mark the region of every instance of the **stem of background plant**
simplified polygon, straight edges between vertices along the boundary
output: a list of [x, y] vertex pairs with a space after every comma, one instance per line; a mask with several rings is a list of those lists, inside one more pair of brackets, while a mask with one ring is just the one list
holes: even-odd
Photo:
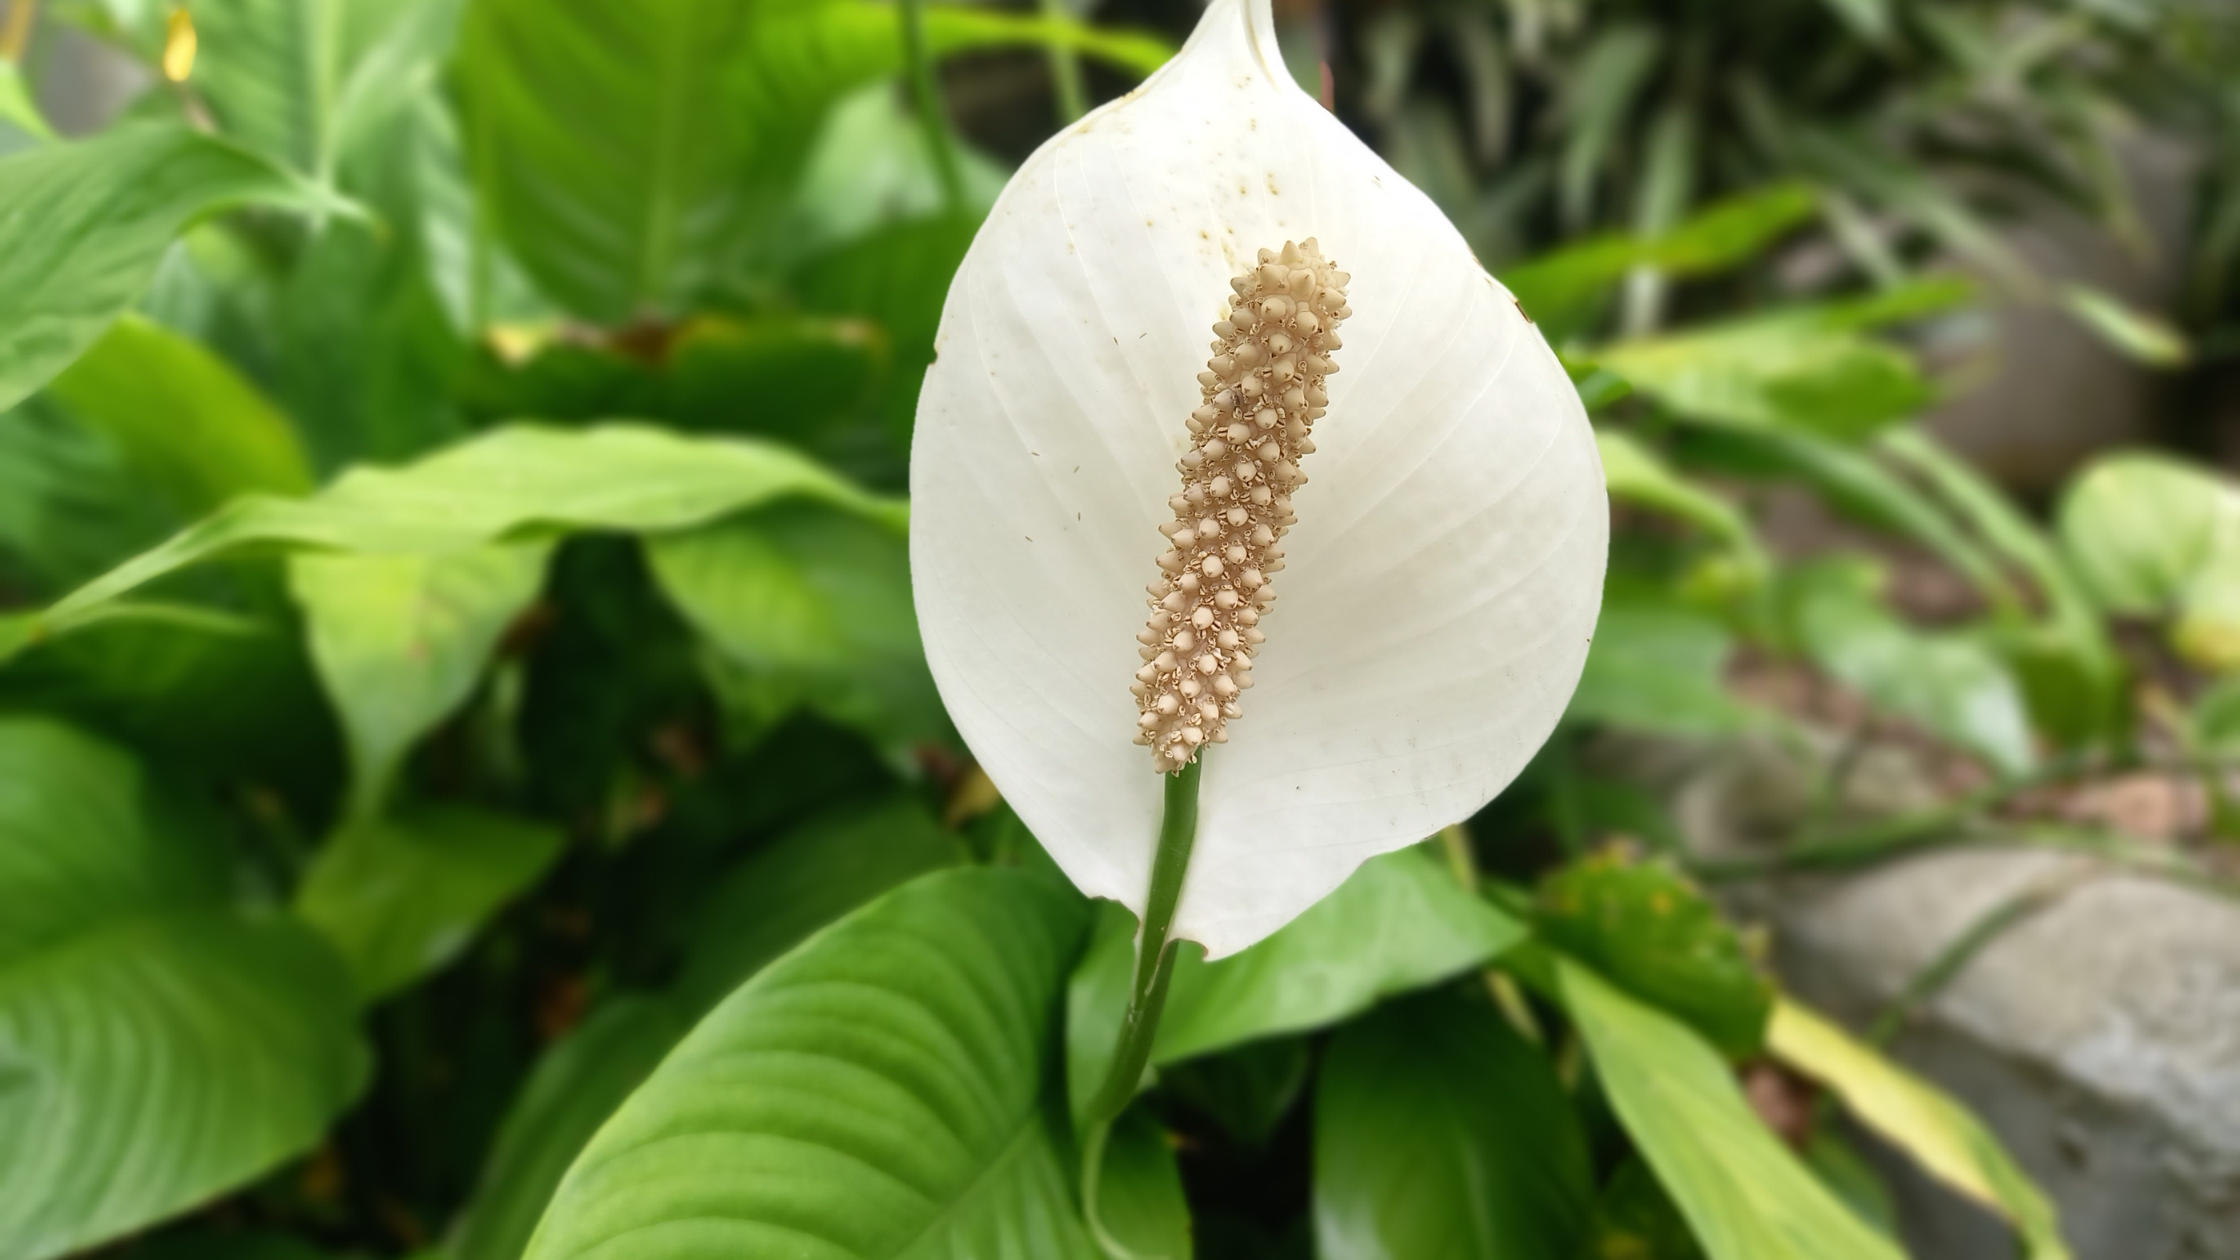
[[962, 214], [965, 200], [961, 174], [953, 138], [937, 87], [925, 33], [924, 0], [901, 0], [903, 49], [915, 106], [925, 135], [930, 155], [943, 190], [946, 208], [950, 214]]
[[[1519, 1034], [1535, 1045], [1544, 1044], [1545, 1036], [1538, 1021], [1513, 978], [1494, 966], [1482, 968], [1482, 979], [1490, 996], [1504, 1017]], [[1479, 877], [1473, 848], [1468, 834], [1460, 824], [1452, 824], [1442, 829], [1437, 837], [1451, 869], [1464, 889], [1475, 897], [1479, 893]]]
[[1133, 1099], [1149, 1061], [1174, 965], [1178, 943], [1167, 939], [1196, 836], [1200, 776], [1207, 753], [1201, 750], [1197, 758], [1165, 778], [1163, 815], [1128, 1001], [1111, 1065], [1084, 1118], [1081, 1195], [1084, 1216], [1097, 1243], [1113, 1260], [1132, 1260], [1133, 1254], [1105, 1230], [1096, 1207], [1103, 1154], [1113, 1123]]
[[[1087, 112], [1088, 104], [1083, 72], [1078, 56], [1072, 48], [1052, 42], [1048, 50], [1048, 58], [1052, 76], [1056, 103], [1061, 125], [1069, 125], [1078, 120]], [[1040, 0], [1039, 6], [1042, 16], [1054, 23], [1071, 21], [1072, 17], [1063, 0]]]

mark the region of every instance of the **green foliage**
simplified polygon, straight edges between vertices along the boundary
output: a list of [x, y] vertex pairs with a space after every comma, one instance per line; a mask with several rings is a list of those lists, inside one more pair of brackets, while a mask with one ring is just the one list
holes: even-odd
[[1895, 1260], [1901, 1253], [1836, 1200], [1751, 1112], [1723, 1059], [1681, 1021], [1626, 994], [1588, 968], [1565, 958], [1556, 961], [1560, 993], [1578, 1028], [1612, 1107], [1712, 1260]]
[[1390, 1004], [1343, 1030], [1329, 1047], [1317, 1085], [1314, 1182], [1317, 1255], [1329, 1260], [1425, 1256], [1491, 1260], [1573, 1255], [1579, 1246], [1593, 1189], [1586, 1140], [1577, 1115], [1547, 1058], [1520, 1038], [1488, 1005], [1437, 993]]
[[1071, 1203], [1055, 1054], [1060, 984], [1087, 927], [1087, 907], [1068, 890], [1021, 872], [974, 870], [930, 875], [864, 908], [739, 989], [694, 1030], [592, 1141], [564, 1179], [527, 1253], [531, 1260], [586, 1254], [625, 1230], [645, 1256], [696, 1254], [708, 1246], [756, 1249], [821, 1238], [855, 1256], [896, 1256], [930, 1245], [946, 1253], [1097, 1257]]
[[1567, 715], [1578, 720], [1606, 722], [1623, 727], [1681, 735], [1725, 734], [1745, 729], [1763, 719], [1725, 690], [1723, 674], [1733, 646], [1732, 637], [1716, 618], [1668, 598], [1614, 591], [1606, 598], [1593, 645]]
[[118, 127], [90, 141], [37, 148], [0, 159], [0, 223], [10, 224], [10, 248], [0, 260], [0, 410], [11, 407], [52, 378], [95, 341], [148, 285], [165, 250], [187, 225], [217, 210], [253, 204], [329, 215], [345, 208], [335, 198], [240, 148], [176, 124], [148, 123]]
[[1660, 860], [1634, 861], [1613, 850], [1562, 867], [1540, 883], [1534, 925], [1546, 941], [1582, 960], [1629, 993], [1683, 1019], [1730, 1057], [1745, 1058], [1759, 1051], [1773, 1006], [1772, 987], [1753, 963], [1735, 933], [1702, 892]]
[[0, 722], [0, 896], [10, 910], [0, 927], [0, 1234], [11, 1254], [39, 1260], [103, 1242], [186, 1208], [311, 1146], [363, 1085], [368, 1062], [351, 1026], [350, 978], [313, 931], [276, 910], [235, 899], [225, 851], [209, 819], [152, 784], [130, 754], [50, 721], [9, 717]]
[[[1258, 1039], [1334, 1023], [1368, 1008], [1381, 998], [1438, 982], [1490, 960], [1523, 938], [1523, 927], [1490, 904], [1468, 894], [1429, 855], [1410, 850], [1369, 860], [1338, 890], [1267, 939], [1231, 957], [1207, 964], [1194, 946], [1181, 949], [1152, 1056], [1153, 1064], [1181, 1061]], [[1071, 1099], [1077, 1116], [1100, 1086], [1113, 1054], [1133, 956], [1134, 917], [1110, 906], [1098, 922], [1088, 953], [1070, 981], [1066, 1046]]]
[[2106, 456], [2073, 482], [2061, 503], [2059, 525], [2066, 552], [2084, 583], [2105, 610], [2124, 615], [2169, 617], [2171, 643], [2190, 663], [2221, 672], [2240, 668], [2240, 501], [2229, 484], [2196, 467], [2164, 456], [2140, 453]]
[[457, 806], [424, 806], [345, 826], [322, 847], [296, 893], [296, 913], [325, 934], [350, 964], [361, 997], [370, 1000], [389, 995], [457, 957], [485, 918], [541, 875], [559, 853], [562, 838], [549, 828], [489, 812]]

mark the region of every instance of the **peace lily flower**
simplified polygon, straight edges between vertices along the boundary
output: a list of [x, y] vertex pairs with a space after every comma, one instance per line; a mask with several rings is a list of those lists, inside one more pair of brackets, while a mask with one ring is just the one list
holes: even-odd
[[1334, 889], [1362, 862], [1469, 816], [1509, 783], [1554, 727], [1579, 677], [1600, 601], [1609, 518], [1594, 438], [1565, 372], [1519, 306], [1480, 266], [1442, 213], [1292, 82], [1278, 56], [1269, 0], [1214, 0], [1184, 49], [1139, 89], [1054, 137], [1020, 168], [994, 207], [952, 284], [919, 407], [912, 463], [912, 566], [922, 635], [936, 682], [961, 732], [994, 782], [1077, 886], [1145, 913], [1161, 826], [1163, 781], [1201, 763], [1195, 835], [1170, 931], [1222, 957], [1263, 938]]

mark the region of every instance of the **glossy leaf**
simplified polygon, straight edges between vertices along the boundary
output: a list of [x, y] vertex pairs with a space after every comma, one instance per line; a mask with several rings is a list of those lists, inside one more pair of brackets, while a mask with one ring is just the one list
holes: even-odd
[[1433, 1256], [1467, 1260], [1535, 1260], [1577, 1253], [1594, 1192], [1585, 1131], [1547, 1055], [1522, 1040], [1487, 1003], [1444, 992], [1388, 1005], [1338, 1033], [1324, 1057], [1315, 1100], [1314, 1203], [1318, 1257], [1322, 1260], [1404, 1260]]
[[1564, 866], [1543, 880], [1538, 891], [1535, 927], [1548, 942], [1576, 957], [1625, 990], [1690, 1023], [1723, 1052], [1737, 1059], [1756, 1053], [1762, 1044], [1773, 1001], [1773, 987], [1750, 959], [1736, 933], [1701, 891], [1661, 860], [1635, 861], [1614, 850]]
[[1682, 416], [1701, 421], [1761, 428], [1786, 427], [1837, 438], [1854, 439], [1920, 411], [1934, 399], [1933, 390], [1909, 357], [1892, 346], [1778, 316], [1608, 345], [1594, 353], [1595, 361]]
[[449, 1233], [443, 1252], [453, 1260], [520, 1260], [554, 1190], [576, 1156], [608, 1117], [645, 1079], [691, 1026], [679, 1003], [665, 996], [628, 994], [607, 1001], [539, 1057], [501, 1124], [475, 1191]]
[[1768, 1033], [1768, 1049], [1780, 1061], [1829, 1087], [1858, 1121], [1915, 1159], [1929, 1174], [2008, 1220], [2022, 1237], [2029, 1260], [2065, 1260], [2069, 1255], [2053, 1204], [2010, 1157], [1996, 1137], [1957, 1100], [1806, 1007], [1786, 998], [1776, 1004]]
[[818, 499], [899, 523], [903, 508], [865, 494], [795, 453], [771, 445], [741, 440], [696, 440], [638, 426], [616, 424], [565, 432], [526, 426], [496, 430], [401, 468], [355, 468], [309, 500], [246, 497], [80, 589], [44, 615], [45, 631], [57, 633], [97, 612], [106, 602], [145, 582], [236, 547], [265, 543], [373, 553], [434, 555], [461, 551], [518, 535], [542, 537], [567, 528], [654, 532], [688, 527], [790, 495]]
[[896, 750], [943, 735], [947, 723], [917, 636], [905, 537], [885, 522], [821, 504], [776, 504], [701, 530], [649, 539], [648, 556], [657, 579], [691, 624], [737, 666], [806, 700], [811, 708]]
[[1748, 572], [1761, 576], [1770, 564], [1747, 518], [1730, 501], [1674, 472], [1664, 461], [1626, 433], [1603, 428], [1595, 434], [1611, 499], [1672, 515], [1697, 526], [1730, 546]]
[[900, 799], [839, 809], [803, 824], [736, 866], [712, 888], [698, 910], [687, 943], [685, 968], [676, 985], [688, 1010], [703, 1010], [822, 927], [887, 891], [931, 871], [962, 864], [967, 856], [957, 837], [945, 831], [916, 802]]
[[[1422, 851], [1406, 850], [1369, 860], [1339, 889], [1259, 944], [1209, 964], [1194, 946], [1181, 947], [1152, 1056], [1153, 1063], [1175, 1062], [1260, 1038], [1326, 1025], [1367, 1009], [1379, 999], [1438, 982], [1489, 961], [1524, 937], [1522, 925], [1462, 888], [1445, 867]], [[1068, 995], [1068, 1084], [1077, 1114], [1100, 1084], [1117, 1036], [1134, 949], [1132, 915], [1107, 906], [1088, 954], [1073, 976]]]
[[1073, 1205], [1062, 1115], [1050, 1106], [1061, 983], [1086, 927], [1086, 905], [1062, 886], [1019, 872], [976, 869], [927, 875], [858, 911], [761, 973], [706, 1017], [593, 1139], [562, 1182], [527, 1252], [530, 1260], [590, 1255], [626, 1235], [640, 1260], [785, 1249], [861, 1257], [943, 1254], [1097, 1258]]
[[1902, 1253], [1839, 1203], [1753, 1113], [1723, 1059], [1683, 1023], [1627, 995], [1580, 963], [1557, 958], [1558, 986], [1616, 1114], [1685, 1217], [1711, 1260], [1900, 1260]]
[[47, 720], [0, 720], [0, 905], [0, 1084], [0, 1237], [9, 1255], [34, 1260], [75, 1252], [190, 1207], [308, 1148], [361, 1086], [368, 1063], [353, 1030], [348, 974], [316, 934], [286, 915], [232, 901], [230, 862], [207, 824], [153, 790], [132, 758], [110, 746]]
[[49, 387], [80, 421], [110, 437], [141, 477], [185, 517], [212, 511], [234, 496], [256, 491], [295, 496], [311, 491], [314, 476], [291, 421], [227, 363], [196, 342], [135, 315], [125, 315]]
[[[32, 97], [19, 65], [14, 61], [0, 56], [0, 120], [34, 142], [53, 141], [55, 136]], [[0, 145], [0, 154], [13, 146]]]
[[167, 246], [190, 223], [214, 212], [248, 203], [332, 214], [348, 207], [268, 162], [232, 145], [176, 124], [148, 123], [116, 127], [93, 140], [40, 147], [0, 159], [0, 230], [10, 245], [0, 256], [0, 411], [39, 388], [96, 340], [148, 285]]
[[2058, 527], [2065, 551], [2085, 586], [2108, 612], [2136, 616], [2166, 614], [2223, 552], [2240, 549], [2240, 496], [2229, 483], [2200, 467], [2166, 455], [2126, 451], [2098, 459], [2069, 485], [2058, 509]]
[[347, 738], [353, 772], [350, 808], [360, 818], [377, 812], [410, 746], [466, 701], [504, 630], [538, 592], [551, 546], [548, 540], [482, 545], [445, 553], [359, 554], [344, 552], [305, 552], [289, 557], [289, 590], [304, 613], [310, 654]]
[[1166, 1133], [1144, 1107], [1134, 1107], [1115, 1122], [1104, 1157], [1099, 1188], [1099, 1218], [1114, 1238], [1136, 1255], [1164, 1260], [1190, 1260], [1195, 1252], [1191, 1218], [1174, 1152]]
[[324, 844], [297, 890], [297, 914], [323, 932], [350, 964], [362, 1000], [385, 997], [453, 960], [465, 949], [482, 922], [535, 881], [561, 852], [563, 837], [554, 828], [462, 805], [423, 805], [347, 825]]
[[169, 506], [147, 492], [125, 452], [112, 438], [88, 428], [53, 399], [41, 394], [0, 415], [0, 572], [15, 589], [51, 599], [163, 538], [179, 526], [181, 519]]
[[2170, 369], [2182, 367], [2192, 358], [2192, 349], [2184, 334], [2161, 317], [2135, 307], [2111, 293], [2089, 285], [2072, 283], [2062, 289], [2063, 303], [2076, 318], [2111, 347], [2135, 361], [2156, 368]]

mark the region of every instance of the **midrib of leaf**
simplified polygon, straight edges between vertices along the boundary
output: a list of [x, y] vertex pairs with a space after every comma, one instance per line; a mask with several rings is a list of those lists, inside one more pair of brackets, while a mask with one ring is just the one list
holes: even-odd
[[300, 20], [312, 24], [303, 42], [310, 128], [312, 141], [313, 176], [322, 188], [333, 188], [335, 160], [332, 115], [335, 69], [340, 57], [341, 24], [335, 0], [312, 0], [299, 10]]
[[1020, 1119], [1016, 1134], [1006, 1145], [945, 1208], [937, 1212], [917, 1233], [892, 1253], [895, 1260], [910, 1256], [939, 1228], [953, 1221], [990, 1183], [997, 1173], [1012, 1163], [1031, 1145], [1041, 1121], [1039, 1106], [1031, 1104]]
[[652, 169], [648, 180], [649, 191], [638, 272], [633, 288], [635, 301], [640, 304], [659, 298], [658, 280], [667, 269], [674, 244], [680, 199], [671, 183], [676, 178], [683, 133], [682, 113], [690, 85], [686, 71], [699, 7], [694, 3], [681, 4], [678, 19], [666, 29], [666, 41], [661, 50], [661, 86], [657, 101]]

